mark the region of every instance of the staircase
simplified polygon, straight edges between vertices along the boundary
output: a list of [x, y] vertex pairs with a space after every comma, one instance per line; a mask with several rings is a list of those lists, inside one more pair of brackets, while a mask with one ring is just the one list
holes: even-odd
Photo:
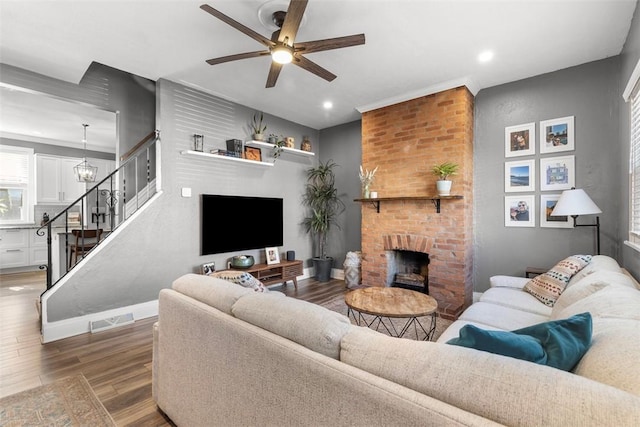
[[154, 131], [145, 137], [128, 152], [120, 157], [120, 164], [117, 169], [95, 185], [61, 212], [39, 228], [36, 233], [40, 236], [46, 235], [48, 256], [46, 265], [38, 267], [46, 270], [46, 290], [41, 294], [40, 299], [55, 286], [63, 277], [78, 266], [65, 261], [65, 267], [54, 280], [53, 273], [54, 269], [52, 251], [52, 227], [56, 224], [64, 224], [65, 232], [64, 253], [60, 253], [60, 257], [69, 260], [69, 246], [72, 242], [70, 237], [69, 214], [79, 206], [82, 217], [79, 226], [72, 227], [82, 231], [102, 228], [104, 237], [91, 249], [83, 253], [83, 257], [101, 245], [108, 244], [114, 231], [122, 225], [156, 193], [157, 174], [159, 161], [156, 148], [160, 140], [158, 131]]

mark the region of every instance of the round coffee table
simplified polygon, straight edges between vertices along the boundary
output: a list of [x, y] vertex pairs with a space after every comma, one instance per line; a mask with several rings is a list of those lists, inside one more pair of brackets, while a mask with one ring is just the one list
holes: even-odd
[[[347, 316], [351, 316], [358, 325], [364, 324], [368, 327], [375, 326], [376, 331], [382, 326], [390, 336], [403, 337], [412, 326], [418, 338], [418, 326], [425, 334], [424, 340], [430, 340], [436, 328], [437, 301], [430, 296], [420, 292], [394, 287], [370, 287], [350, 291], [345, 296], [345, 302], [348, 308]], [[400, 328], [396, 328], [392, 320], [394, 318], [407, 318], [406, 323]], [[428, 329], [417, 318], [431, 315], [431, 323]], [[372, 319], [368, 320], [363, 314], [372, 315]]]

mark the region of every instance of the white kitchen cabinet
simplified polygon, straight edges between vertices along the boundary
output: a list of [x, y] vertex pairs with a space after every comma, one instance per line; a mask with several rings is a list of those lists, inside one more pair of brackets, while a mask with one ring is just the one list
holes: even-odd
[[68, 204], [73, 202], [81, 196], [85, 191], [85, 183], [77, 182], [75, 176], [73, 168], [83, 160], [79, 158], [72, 158], [48, 155], [36, 154], [36, 184], [37, 204]]
[[48, 262], [47, 237], [46, 228], [43, 236], [38, 236], [36, 228], [31, 230], [27, 230], [30, 236], [29, 249], [29, 265], [38, 265], [45, 264]]
[[27, 229], [0, 229], [0, 268], [2, 269], [6, 268], [21, 267], [29, 265], [29, 237]]

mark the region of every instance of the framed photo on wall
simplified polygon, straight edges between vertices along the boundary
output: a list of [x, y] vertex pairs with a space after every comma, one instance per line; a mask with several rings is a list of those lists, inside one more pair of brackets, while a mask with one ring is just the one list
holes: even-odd
[[571, 155], [572, 156], [555, 157], [551, 158], [540, 158], [540, 175], [541, 183], [540, 187], [541, 191], [546, 191], [550, 190], [554, 191], [570, 189], [575, 186], [575, 156]]
[[505, 162], [505, 192], [516, 192], [535, 191], [535, 160], [530, 160]]
[[505, 227], [535, 227], [535, 195], [519, 195], [517, 196], [505, 196]]
[[265, 250], [266, 260], [267, 264], [276, 264], [280, 263], [280, 258], [279, 254], [278, 249], [277, 247], [266, 247]]
[[528, 123], [526, 124], [511, 126], [505, 128], [505, 157], [511, 157], [531, 155], [535, 154], [535, 123]]
[[571, 151], [575, 149], [574, 130], [574, 116], [569, 116], [540, 122], [540, 153], [553, 153], [558, 152]]
[[260, 148], [245, 146], [244, 149], [244, 158], [248, 160], [251, 160], [260, 162], [262, 161], [261, 150]]
[[551, 216], [551, 214], [556, 205], [556, 204], [560, 197], [560, 194], [555, 194], [551, 195], [540, 195], [540, 226], [550, 228], [573, 228], [573, 222], [571, 218], [567, 216]]

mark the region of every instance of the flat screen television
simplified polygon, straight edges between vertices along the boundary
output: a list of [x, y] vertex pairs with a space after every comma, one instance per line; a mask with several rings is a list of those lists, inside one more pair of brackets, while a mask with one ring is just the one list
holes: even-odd
[[262, 249], [268, 247], [277, 247], [283, 245], [283, 198], [253, 197], [203, 194], [201, 202], [201, 255], [207, 255], [253, 249]]

